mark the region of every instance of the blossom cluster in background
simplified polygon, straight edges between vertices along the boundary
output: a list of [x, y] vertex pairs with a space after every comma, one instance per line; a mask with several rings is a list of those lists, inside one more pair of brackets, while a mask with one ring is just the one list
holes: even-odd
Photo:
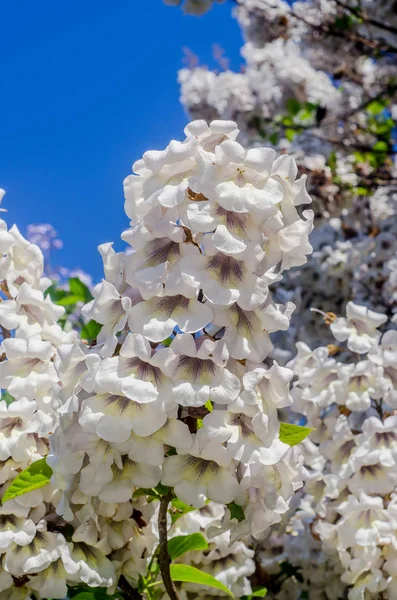
[[[272, 355], [294, 371], [293, 404], [288, 418], [316, 429], [304, 443], [304, 485], [281, 522], [271, 528], [265, 541], [255, 547], [256, 572], [250, 580], [266, 583], [271, 598], [339, 600], [343, 598], [392, 600], [397, 596], [395, 495], [397, 487], [394, 451], [396, 423], [397, 216], [396, 117], [397, 95], [397, 22], [395, 6], [392, 1], [318, 0], [287, 2], [280, 0], [236, 0], [233, 11], [245, 39], [241, 52], [245, 62], [241, 72], [233, 72], [227, 65], [215, 72], [197, 63], [179, 71], [182, 104], [194, 118], [232, 118], [237, 122], [247, 146], [255, 147], [264, 140], [280, 152], [294, 155], [300, 172], [305, 174], [314, 212], [313, 252], [304, 265], [288, 272], [274, 288], [274, 301], [297, 304], [288, 330], [275, 334]], [[200, 9], [185, 3], [185, 10], [197, 14], [208, 11], [214, 3], [198, 2]]]
[[[305, 484], [297, 511], [285, 525], [283, 541], [273, 539], [273, 545], [283, 546], [283, 558], [288, 557], [301, 576], [301, 589], [310, 591], [310, 596], [336, 598], [343, 596], [343, 589], [352, 586], [347, 596], [352, 599], [375, 597], [382, 593], [388, 598], [396, 597], [397, 522], [396, 517], [397, 472], [396, 468], [397, 426], [397, 330], [384, 314], [374, 312], [361, 305], [348, 302], [345, 317], [336, 317], [329, 326], [335, 344], [311, 349], [301, 341], [297, 346], [298, 354], [289, 365], [296, 377], [292, 391], [293, 411], [303, 415], [315, 430], [303, 444], [305, 459]], [[277, 554], [271, 558], [267, 548], [261, 560], [277, 570]], [[290, 598], [290, 581], [278, 591], [277, 598]], [[305, 550], [299, 557], [296, 552], [296, 545]]]
[[[239, 0], [233, 10], [246, 40], [241, 52], [246, 63], [240, 73], [227, 68], [212, 72], [206, 66], [194, 65], [179, 72], [182, 104], [195, 119], [231, 118], [237, 122], [246, 145], [255, 147], [265, 141], [281, 153], [287, 152], [295, 157], [300, 171], [307, 174], [308, 191], [313, 199], [316, 230], [312, 237], [314, 252], [304, 269], [292, 270], [277, 287], [276, 298], [283, 303], [292, 298], [297, 305], [288, 336], [281, 342], [292, 357], [295, 342], [302, 340], [320, 343], [328, 334], [326, 328], [319, 328], [310, 315], [311, 306], [340, 313], [351, 299], [390, 315], [396, 311], [396, 272], [395, 219], [397, 173], [395, 159], [396, 143], [397, 70], [395, 58], [397, 51], [397, 24], [393, 2], [316, 0], [288, 3], [278, 0]], [[209, 9], [211, 3], [197, 2], [204, 9]]]

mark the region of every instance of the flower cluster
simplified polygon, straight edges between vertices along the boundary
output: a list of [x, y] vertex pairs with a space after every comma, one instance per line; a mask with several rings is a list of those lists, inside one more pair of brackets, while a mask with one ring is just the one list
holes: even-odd
[[[239, 0], [234, 12], [246, 41], [241, 51], [245, 62], [243, 73], [228, 69], [218, 73], [199, 66], [179, 71], [183, 104], [195, 118], [233, 118], [251, 142], [270, 135], [279, 119], [293, 106], [292, 115], [297, 118], [281, 124], [296, 129], [299, 140], [295, 148], [309, 150], [308, 154], [328, 154], [329, 146], [318, 140], [354, 138], [363, 142], [369, 140], [364, 110], [373, 97], [392, 95], [396, 92], [394, 82], [396, 67], [393, 58], [397, 44], [394, 7], [392, 1], [382, 3], [382, 19], [378, 4], [372, 0], [358, 5], [354, 0], [342, 3], [335, 0], [303, 0], [292, 4], [281, 0]], [[282, 147], [288, 146], [289, 134], [272, 143], [280, 143]], [[213, 3], [198, 2], [201, 14]], [[358, 121], [345, 123], [346, 113], [349, 119], [360, 113]], [[348, 146], [343, 144], [336, 148], [350, 154]], [[318, 108], [313, 120], [307, 110]], [[323, 134], [318, 138], [318, 128], [321, 124]]]
[[[52, 282], [43, 276], [43, 256], [41, 250], [23, 237], [15, 226], [8, 230], [5, 222], [0, 220], [1, 235], [0, 286], [1, 291], [0, 314], [1, 341], [0, 385], [3, 391], [0, 403], [0, 494], [2, 498], [18, 474], [31, 464], [45, 457], [49, 451], [48, 438], [57, 426], [58, 416], [57, 410], [60, 405], [56, 361], [57, 350], [64, 344], [73, 343], [75, 332], [65, 333], [57, 322], [64, 312], [63, 308], [54, 304], [44, 293]], [[42, 597], [62, 598], [67, 592], [66, 577], [75, 577], [79, 570], [63, 535], [53, 530], [53, 514], [56, 491], [52, 485], [5, 501], [0, 508], [0, 594], [5, 598], [29, 598], [31, 593], [39, 592]]]
[[286, 274], [281, 284], [277, 287], [275, 297], [279, 302], [287, 302], [292, 297], [297, 306], [295, 324], [278, 341], [292, 355], [295, 342], [303, 340], [310, 345], [320, 345], [333, 342], [332, 333], [326, 325], [319, 323], [318, 315], [310, 310], [311, 306], [326, 312], [343, 313], [347, 303], [352, 297], [356, 303], [364, 304], [373, 311], [391, 315], [397, 312], [397, 250], [396, 189], [392, 187], [381, 188], [366, 204], [362, 197], [356, 198], [350, 210], [345, 210], [339, 219], [335, 218], [317, 227], [311, 236], [311, 240], [314, 250], [306, 265]]
[[[294, 401], [293, 410], [305, 416], [309, 425], [315, 428], [310, 440], [304, 442], [306, 475], [301, 506], [307, 525], [298, 536], [302, 537], [310, 532], [321, 546], [329, 565], [341, 574], [341, 582], [349, 589], [348, 596], [352, 600], [377, 597], [383, 592], [390, 598], [394, 598], [396, 591], [395, 569], [397, 541], [396, 501], [397, 479], [396, 466], [397, 348], [397, 332], [384, 314], [374, 312], [350, 301], [347, 306], [346, 317], [328, 316], [335, 344], [311, 350], [306, 344], [298, 343], [298, 354], [290, 365], [297, 378], [292, 391]], [[311, 571], [315, 580], [317, 568], [322, 568], [321, 559], [317, 565], [312, 560]], [[301, 565], [299, 557], [295, 557], [296, 564]]]
[[[274, 150], [262, 148], [246, 151], [237, 141], [236, 123], [195, 121], [186, 126], [184, 142], [172, 141], [164, 151], [148, 151], [134, 166], [135, 174], [125, 179], [125, 208], [132, 225], [121, 236], [130, 248], [117, 254], [109, 243], [101, 246], [105, 277], [93, 290], [93, 298], [82, 310], [86, 322], [101, 327], [96, 339], [87, 344], [73, 331], [65, 332], [57, 322], [65, 312], [44, 293], [52, 282], [43, 277], [43, 256], [39, 249], [1, 221], [2, 237], [0, 325], [3, 333], [0, 383], [11, 403], [1, 402], [2, 495], [5, 499], [0, 515], [5, 533], [0, 535], [3, 591], [18, 587], [17, 600], [37, 592], [40, 597], [63, 598], [69, 588], [82, 584], [117, 591], [120, 581], [137, 588], [158, 546], [159, 489], [171, 489], [181, 505], [201, 509], [206, 516], [210, 500], [214, 517], [206, 520], [207, 537], [212, 539], [210, 555], [195, 558], [239, 597], [251, 590], [247, 576], [253, 573], [252, 551], [239, 539], [258, 539], [287, 512], [295, 490], [302, 486], [302, 452], [280, 440], [278, 410], [291, 404], [289, 385], [294, 372], [274, 362], [263, 364], [272, 349], [270, 334], [288, 328], [294, 304], [275, 304], [268, 289], [292, 267], [304, 264], [311, 247], [307, 239], [312, 227], [312, 212], [299, 209], [310, 200], [305, 189], [305, 177], [296, 180], [296, 163], [286, 155], [277, 158]], [[53, 473], [50, 486], [8, 499], [13, 479], [26, 467], [44, 457]]]
[[[267, 369], [262, 363], [271, 350], [270, 333], [287, 327], [294, 306], [274, 304], [268, 287], [292, 266], [303, 264], [311, 248], [308, 242], [312, 219], [311, 211], [304, 211], [301, 219], [296, 206], [309, 202], [303, 179], [296, 180], [296, 167], [288, 155], [276, 159], [275, 151], [264, 148], [247, 151], [235, 140], [238, 130], [233, 122], [195, 122], [187, 126], [185, 142], [172, 141], [164, 151], [148, 151], [134, 166], [135, 174], [125, 179], [126, 211], [134, 225], [121, 236], [132, 247], [132, 252], [116, 254], [109, 244], [100, 248], [104, 263], [105, 278], [94, 290], [94, 299], [82, 311], [103, 325], [95, 346], [88, 349], [76, 344], [60, 355], [60, 378], [75, 382], [63, 405], [60, 426], [53, 437], [52, 467], [64, 498], [57, 509], [67, 520], [78, 518], [86, 531], [88, 515], [98, 513], [97, 503], [129, 504], [133, 488], [169, 485], [183, 502], [201, 508], [208, 499], [224, 505], [235, 501], [244, 508], [246, 519], [235, 525], [226, 515], [222, 527], [237, 537], [251, 533], [260, 536], [288, 507], [288, 502], [299, 483], [300, 452], [280, 441], [277, 409], [290, 404], [289, 385], [293, 373], [275, 363]], [[93, 533], [100, 541], [103, 534], [89, 517]]]
[[395, 231], [396, 129], [395, 125], [397, 96], [395, 55], [397, 51], [395, 7], [392, 2], [321, 0], [306, 0], [289, 3], [282, 0], [240, 0], [233, 12], [241, 28], [245, 42], [241, 52], [246, 63], [238, 73], [228, 68], [215, 72], [199, 65], [182, 69], [179, 74], [182, 103], [194, 118], [228, 118], [236, 121], [248, 146], [256, 146], [266, 140], [276, 148], [294, 155], [301, 172], [308, 174], [308, 189], [313, 201], [317, 230], [313, 237], [315, 252], [304, 268], [288, 274], [276, 288], [278, 301], [285, 302], [292, 297], [298, 306], [288, 336], [279, 336], [278, 343], [290, 352], [298, 339], [320, 344], [328, 340], [325, 328], [319, 330], [309, 311], [312, 306], [325, 310], [344, 311], [346, 302], [352, 299], [380, 311], [395, 311], [397, 278]]
[[[226, 532], [217, 534], [225, 515], [225, 508], [210, 501], [205, 507], [188, 513], [179, 518], [170, 529], [170, 537], [200, 532], [207, 536], [212, 533], [216, 534], [210, 539], [209, 548], [203, 552], [194, 552], [180, 560], [185, 564], [190, 564], [212, 575], [229, 588], [236, 599], [252, 594], [252, 586], [249, 578], [255, 573], [256, 567], [254, 560], [255, 552], [252, 546], [253, 539], [249, 537], [231, 543]], [[208, 590], [207, 595], [203, 595], [203, 589], [196, 585], [190, 583], [183, 585], [182, 592], [189, 593], [195, 598], [206, 599], [220, 594], [218, 590]]]

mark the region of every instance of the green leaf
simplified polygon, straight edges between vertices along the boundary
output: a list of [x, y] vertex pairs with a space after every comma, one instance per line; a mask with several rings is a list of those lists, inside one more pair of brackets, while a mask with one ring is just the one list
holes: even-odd
[[96, 340], [98, 335], [102, 328], [102, 324], [97, 323], [95, 320], [91, 320], [83, 326], [80, 333], [81, 338], [90, 341]]
[[2, 498], [2, 503], [6, 502], [6, 501], [40, 488], [48, 484], [52, 475], [52, 469], [47, 465], [45, 457], [31, 464], [28, 468], [23, 471], [14, 479]]
[[254, 590], [250, 596], [248, 597], [251, 598], [255, 598], [260, 597], [258, 598], [263, 598], [266, 596], [267, 592], [267, 588], [263, 587], [259, 588], [254, 588]]
[[348, 30], [349, 29], [353, 26], [354, 22], [354, 18], [350, 15], [345, 13], [341, 16], [336, 18], [334, 22], [334, 25], [336, 29], [344, 30]]
[[313, 428], [310, 428], [293, 424], [286, 423], [280, 422], [280, 441], [292, 446], [296, 445], [303, 441], [313, 430]]
[[356, 160], [356, 162], [361, 163], [366, 163], [368, 158], [367, 153], [360, 151], [354, 151], [353, 154]]
[[210, 412], [214, 411], [213, 410], [213, 405], [211, 401], [212, 400], [208, 400], [205, 404], [205, 408]]
[[13, 396], [10, 395], [8, 391], [4, 390], [2, 390], [1, 397], [1, 401], [5, 401], [7, 405], [7, 406], [13, 402], [15, 400]]
[[172, 342], [174, 338], [174, 336], [169, 336], [169, 337], [162, 341], [162, 343], [165, 347], [169, 347]]
[[358, 186], [360, 187], [355, 188], [355, 191], [358, 196], [366, 196], [370, 195], [370, 189], [366, 187]]
[[387, 152], [388, 148], [388, 144], [386, 142], [382, 141], [379, 141], [375, 143], [373, 147], [373, 150], [379, 152], [383, 152], [383, 151]]
[[179, 512], [171, 512], [171, 516], [172, 524], [173, 524], [181, 517], [185, 514], [186, 514], [194, 510], [195, 510], [195, 508], [183, 502], [178, 498], [174, 498], [171, 503], [173, 508]]
[[74, 586], [68, 588], [67, 598], [75, 600], [122, 600], [122, 595], [116, 591], [116, 593], [111, 595], [107, 594], [106, 588], [99, 587], [95, 588], [90, 587], [87, 585], [81, 584], [76, 587]]
[[193, 507], [185, 503], [178, 498], [174, 498], [171, 503], [173, 507], [185, 512], [190, 512], [188, 511], [193, 510]]
[[298, 113], [301, 108], [301, 103], [295, 98], [289, 98], [286, 103], [288, 111], [290, 114], [295, 115]]
[[387, 105], [384, 101], [374, 100], [367, 106], [367, 110], [370, 114], [374, 115], [378, 115], [379, 114], [384, 110]]
[[293, 125], [294, 125], [294, 120], [289, 116], [285, 116], [281, 118], [281, 124], [287, 127]]
[[84, 302], [88, 302], [93, 299], [93, 297], [88, 287], [78, 278], [69, 278], [69, 288], [71, 293], [79, 298], [79, 300]]
[[70, 295], [70, 292], [60, 289], [57, 288], [55, 284], [54, 284], [48, 288], [45, 293], [46, 297], [48, 294], [52, 300], [56, 303], [60, 300]]
[[154, 489], [144, 488], [138, 488], [138, 489], [134, 491], [132, 495], [132, 499], [138, 498], [144, 496], [155, 497], [156, 499], [160, 497], [159, 496]]
[[91, 592], [82, 592], [73, 597], [73, 600], [96, 600], [95, 594]]
[[297, 132], [294, 129], [288, 128], [285, 131], [285, 137], [286, 137], [288, 141], [292, 141], [295, 136]]
[[56, 301], [57, 304], [65, 307], [74, 305], [82, 301], [80, 297], [72, 294], [67, 294], [66, 296], [62, 297]]
[[192, 583], [216, 588], [226, 593], [233, 598], [233, 595], [229, 589], [223, 584], [212, 576], [192, 566], [179, 564], [171, 564], [170, 569], [171, 577], [173, 581]]
[[171, 488], [160, 483], [154, 488], [158, 494], [163, 496], [168, 494], [169, 493]]
[[263, 598], [266, 596], [267, 592], [267, 588], [263, 587], [254, 587], [252, 593], [248, 595], [244, 596], [243, 596], [241, 600], [251, 600], [254, 598]]
[[177, 536], [173, 538], [168, 541], [168, 552], [172, 560], [173, 560], [186, 553], [187, 552], [198, 550], [204, 550], [208, 549], [208, 543], [204, 536], [200, 533], [193, 533], [193, 534]]
[[236, 519], [240, 522], [244, 520], [245, 516], [243, 508], [234, 502], [232, 502], [227, 505], [227, 507], [230, 511], [231, 519], [235, 518]]
[[327, 163], [333, 173], [336, 169], [336, 163], [337, 161], [336, 152], [333, 150], [329, 155]]

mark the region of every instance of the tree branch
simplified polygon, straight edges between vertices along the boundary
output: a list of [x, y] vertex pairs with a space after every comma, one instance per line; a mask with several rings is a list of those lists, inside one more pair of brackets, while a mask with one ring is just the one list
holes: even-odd
[[170, 567], [171, 559], [168, 553], [168, 540], [167, 517], [168, 506], [173, 496], [170, 491], [167, 495], [162, 497], [160, 501], [160, 506], [158, 518], [159, 540], [159, 565], [164, 585], [170, 599], [173, 600], [181, 600], [172, 580], [170, 572]]
[[332, 25], [322, 23], [316, 24], [309, 21], [304, 17], [295, 12], [295, 10], [291, 10], [291, 15], [298, 20], [300, 20], [313, 30], [323, 34], [332, 36], [338, 38], [348, 40], [356, 44], [359, 43], [370, 49], [392, 53], [397, 53], [397, 48], [389, 44], [383, 43], [383, 44], [375, 40], [371, 40], [364, 37], [351, 30], [344, 31], [335, 29]]
[[8, 339], [12, 337], [10, 331], [2, 326], [0, 326], [0, 335], [2, 336], [3, 340], [6, 339]]
[[118, 585], [118, 586], [123, 593], [124, 599], [127, 600], [143, 600], [143, 596], [139, 593], [137, 589], [131, 587], [126, 578], [122, 575], [119, 580]]
[[397, 34], [397, 28], [390, 24], [386, 22], [382, 22], [376, 19], [371, 18], [365, 13], [357, 7], [355, 8], [350, 7], [340, 0], [335, 0], [336, 4], [345, 10], [346, 10], [351, 14], [362, 19], [367, 23], [374, 26], [392, 33]]

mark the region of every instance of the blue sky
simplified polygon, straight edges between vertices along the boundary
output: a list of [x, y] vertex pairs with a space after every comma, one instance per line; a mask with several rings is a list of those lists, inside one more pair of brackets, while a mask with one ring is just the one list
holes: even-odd
[[96, 247], [102, 242], [116, 240], [129, 223], [123, 211], [122, 179], [131, 172], [131, 165], [145, 150], [163, 148], [171, 138], [183, 138], [182, 130], [188, 119], [180, 105], [177, 72], [182, 65], [184, 45], [199, 56], [202, 63], [216, 68], [212, 55], [212, 43], [218, 43], [224, 48], [233, 68], [240, 66], [241, 33], [232, 15], [230, 5], [218, 5], [202, 18], [188, 17], [176, 8], [163, 6], [162, 0], [117, 0], [111, 3], [100, 0], [70, 0], [66, 2], [20, 0], [16, 2], [3, 2], [0, 9], [1, 34], [0, 39], [1, 72], [0, 81], [0, 186], [7, 190], [2, 206], [9, 210], [5, 217], [10, 225], [15, 222], [23, 233], [29, 223], [50, 222], [64, 242], [64, 249], [54, 254], [54, 262], [69, 267], [81, 267], [98, 279], [102, 274], [102, 267]]

